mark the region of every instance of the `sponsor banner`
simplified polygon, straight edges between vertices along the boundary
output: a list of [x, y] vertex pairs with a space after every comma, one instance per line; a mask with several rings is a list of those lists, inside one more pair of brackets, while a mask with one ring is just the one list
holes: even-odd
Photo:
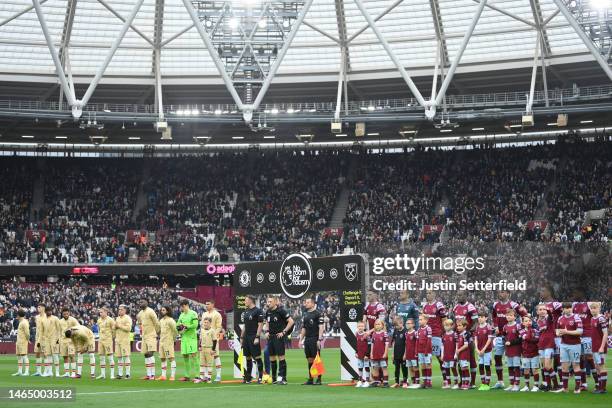
[[343, 228], [339, 227], [340, 228], [332, 228], [328, 227], [324, 229], [323, 234], [325, 238], [332, 237], [337, 237], [339, 238], [343, 236]]
[[39, 230], [28, 229], [25, 233], [26, 237], [29, 242], [32, 242], [36, 240], [39, 240], [43, 242], [46, 240], [47, 232], [48, 231], [43, 230]]
[[229, 238], [243, 238], [246, 232], [244, 229], [227, 229], [225, 233], [226, 237]]
[[148, 240], [148, 231], [144, 230], [127, 230], [126, 233], [126, 241], [132, 243], [146, 243]]

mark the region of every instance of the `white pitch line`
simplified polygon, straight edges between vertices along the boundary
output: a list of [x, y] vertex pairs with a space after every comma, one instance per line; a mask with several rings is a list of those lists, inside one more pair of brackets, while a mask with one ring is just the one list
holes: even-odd
[[199, 388], [185, 388], [155, 389], [129, 390], [115, 391], [89, 392], [77, 392], [76, 397], [87, 395], [87, 396], [94, 395], [116, 394], [120, 394], [150, 392], [188, 391], [197, 390], [199, 391], [209, 389], [214, 390], [218, 389], [233, 388], [239, 388], [245, 390], [254, 387], [238, 387], [238, 384], [231, 386], [222, 386]]

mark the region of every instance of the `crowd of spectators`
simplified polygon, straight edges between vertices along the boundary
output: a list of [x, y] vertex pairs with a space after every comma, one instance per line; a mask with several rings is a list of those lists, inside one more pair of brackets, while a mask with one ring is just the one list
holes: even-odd
[[[141, 261], [146, 262], [226, 261], [280, 259], [291, 252], [304, 252], [319, 256], [340, 253], [348, 248], [355, 252], [372, 252], [380, 246], [392, 250], [419, 242], [438, 243], [452, 241], [485, 242], [518, 241], [607, 241], [612, 234], [612, 160], [612, 143], [608, 141], [585, 142], [573, 140], [563, 142], [506, 148], [483, 147], [457, 150], [418, 149], [401, 153], [345, 152], [271, 152], [225, 153], [166, 158], [120, 159], [47, 159], [43, 168], [32, 158], [8, 158], [0, 168], [3, 181], [0, 191], [0, 261], [52, 263]], [[348, 205], [342, 225], [343, 236], [325, 234], [342, 190], [348, 193]], [[44, 194], [43, 205], [33, 210], [33, 192], [37, 180], [42, 180]], [[597, 217], [588, 216], [590, 210], [602, 210]]]

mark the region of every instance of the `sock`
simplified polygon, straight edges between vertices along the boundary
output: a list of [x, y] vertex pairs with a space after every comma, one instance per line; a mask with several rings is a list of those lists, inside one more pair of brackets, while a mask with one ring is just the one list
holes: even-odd
[[403, 383], [407, 383], [408, 379], [408, 369], [402, 360], [401, 370], [402, 370]]
[[64, 362], [63, 364], [64, 372], [67, 373], [69, 372], [69, 365], [71, 365], [67, 362]]
[[60, 374], [60, 370], [59, 355], [57, 354], [53, 354], [53, 362], [55, 369], [55, 373], [58, 378]]
[[598, 374], [599, 385], [599, 389], [603, 391], [606, 391], [607, 383], [607, 371], [603, 371]]
[[77, 363], [73, 360], [70, 364], [71, 370], [70, 368], [70, 372], [71, 376], [76, 374], [77, 367]]
[[576, 372], [578, 373], [574, 372], [575, 382], [575, 389], [578, 390], [581, 388], [582, 380], [582, 379], [584, 375], [584, 371], [580, 370], [582, 371]]
[[207, 378], [206, 377], [206, 367], [202, 361], [200, 364], [199, 375], [201, 379]]
[[164, 377], [166, 376], [166, 372], [167, 364], [166, 360], [161, 360], [161, 376]]
[[530, 388], [530, 374], [529, 370], [526, 370], [524, 373], [524, 377], [526, 386], [529, 388]]
[[115, 365], [114, 356], [110, 354], [109, 358], [110, 374], [111, 378], [114, 378], [115, 376]]
[[43, 367], [42, 371], [44, 375], [48, 375], [50, 370], [49, 371], [51, 364], [51, 357], [49, 356], [45, 356], [43, 360]]
[[358, 381], [363, 382], [365, 381], [364, 376], [363, 377], [364, 370], [363, 368], [359, 368], [358, 371], [359, 378]]
[[491, 374], [491, 366], [489, 365], [485, 365], [485, 377], [486, 383], [484, 384], [488, 385], [490, 384]]
[[183, 357], [184, 365], [184, 375], [186, 378], [190, 378], [190, 358], [188, 355], [184, 355]]
[[538, 371], [536, 371], [533, 375], [534, 381], [534, 385], [536, 385], [540, 383], [540, 376]]
[[400, 373], [400, 366], [396, 361], [395, 367], [394, 365], [395, 371], [394, 369], [395, 375], [395, 382], [398, 383], [399, 383]]
[[370, 379], [370, 369], [371, 368], [367, 367], [365, 369], [365, 381], [369, 381]]
[[245, 377], [245, 380], [249, 381], [252, 379], [253, 361], [252, 359], [247, 359], [246, 369], [244, 377]]
[[40, 357], [36, 357], [35, 362], [36, 360], [36, 372], [37, 374], [41, 374], [42, 358]]
[[24, 370], [23, 373], [25, 375], [29, 375], [29, 371], [30, 365], [29, 360], [27, 355], [23, 355], [25, 356], [22, 356], [23, 370]]
[[569, 373], [570, 372], [564, 371], [562, 373], [562, 381], [563, 389], [567, 390], [568, 389]]
[[215, 357], [214, 362], [216, 370], [216, 378], [221, 379], [222, 373], [222, 367], [220, 357]]
[[503, 382], [503, 365], [502, 356], [495, 355], [494, 359], [495, 363], [495, 368], [498, 382]]
[[420, 383], [420, 373], [418, 369], [415, 369], [415, 375], [414, 380], [415, 382], [413, 383], [418, 384]]
[[550, 388], [551, 387], [551, 383], [550, 370], [547, 368], [543, 368], [543, 379], [546, 386], [546, 387]]
[[515, 385], [518, 386], [520, 385], [521, 372], [520, 367], [515, 367]]
[[467, 368], [461, 368], [461, 385], [462, 387], [466, 387], [469, 386], [470, 376], [469, 369]]
[[514, 385], [514, 368], [512, 367], [508, 367], [508, 373], [510, 384], [510, 385]]
[[125, 359], [124, 363], [126, 376], [130, 376], [131, 370], [131, 360], [129, 356], [127, 357], [125, 357]]
[[475, 385], [476, 381], [476, 374], [477, 370], [475, 364], [474, 367], [470, 367], [470, 385]]
[[176, 362], [177, 361], [173, 360], [171, 362], [171, 378], [174, 378], [176, 373]]
[[443, 366], [442, 371], [443, 383], [446, 385], [450, 383], [450, 372], [449, 368], [444, 368]]
[[278, 361], [274, 360], [272, 361], [271, 362], [271, 368], [273, 381], [276, 381], [277, 379]]
[[90, 375], [93, 376], [95, 375], [95, 369], [96, 365], [95, 354], [91, 353], [89, 353], [90, 372]]
[[18, 359], [18, 369], [17, 373], [19, 374], [21, 374], [23, 373], [22, 368], [23, 363], [22, 356], [18, 356], [17, 361]]
[[287, 373], [287, 365], [286, 360], [281, 360], [279, 363], [279, 373], [283, 380], [286, 381]]
[[150, 376], [153, 377], [155, 376], [155, 356], [152, 356], [150, 359], [150, 372], [151, 372]]
[[486, 383], [485, 372], [484, 368], [484, 364], [479, 364], [479, 372], [481, 379], [481, 383], [484, 384]]
[[586, 379], [586, 362], [584, 358], [583, 357], [580, 361], [580, 376], [581, 384], [587, 384]]
[[451, 369], [452, 371], [454, 383], [456, 385], [458, 385], [458, 377], [459, 375], [458, 370], [456, 365], [453, 365], [452, 369]]
[[263, 361], [260, 356], [259, 358], [256, 359], [256, 363], [258, 372], [258, 378], [261, 380], [263, 376], [264, 369], [263, 368]]
[[124, 358], [125, 357], [119, 357], [118, 360], [118, 376], [123, 376]]
[[104, 377], [106, 376], [106, 357], [105, 355], [101, 355], [100, 358], [100, 366], [101, 376]]
[[[313, 379], [310, 373], [310, 370], [313, 364], [312, 362], [307, 362], [308, 370], [308, 376], [309, 380], [312, 380]], [[397, 368], [396, 366], [396, 372], [397, 370], [398, 366]]]
[[386, 384], [388, 383], [388, 375], [383, 375], [383, 383]]

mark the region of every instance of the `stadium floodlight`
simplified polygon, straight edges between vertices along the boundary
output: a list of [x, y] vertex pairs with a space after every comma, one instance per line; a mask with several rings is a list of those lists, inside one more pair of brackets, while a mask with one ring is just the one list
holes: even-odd
[[140, 140], [141, 138], [137, 136], [131, 136], [127, 138], [129, 139], [127, 140]]
[[262, 137], [264, 138], [262, 139], [274, 139], [277, 137], [273, 135], [267, 135]]
[[593, 7], [598, 10], [602, 11], [612, 7], [612, 0], [591, 0], [590, 2]]
[[346, 137], [349, 135], [345, 133], [340, 133], [335, 135], [337, 136], [335, 137]]
[[380, 133], [378, 132], [375, 132], [371, 133], [367, 133], [367, 136], [380, 136]]
[[238, 27], [240, 23], [239, 19], [234, 17], [229, 20], [229, 26], [232, 30], [236, 30]]
[[244, 136], [232, 136], [232, 139], [235, 140], [240, 140], [244, 139]]
[[440, 129], [440, 132], [443, 133], [448, 133], [454, 131], [451, 129]]
[[268, 19], [262, 19], [258, 22], [258, 26], [261, 30], [262, 29], [266, 28], [268, 23], [267, 20]]
[[35, 137], [32, 135], [22, 135], [21, 137], [25, 139], [32, 139]]
[[287, 111], [288, 114], [292, 114], [296, 111], [292, 108], [288, 108]]
[[472, 128], [472, 131], [483, 131], [486, 129], [483, 127], [475, 127], [477, 128]]
[[220, 109], [215, 109], [214, 114], [216, 115], [220, 115], [222, 114], [222, 110]]
[[198, 109], [195, 109], [191, 111], [191, 114], [194, 115], [199, 115], [199, 113], [200, 113]]
[[279, 109], [275, 107], [271, 109], [270, 112], [272, 114], [277, 114], [279, 113]]
[[376, 108], [372, 105], [371, 105], [367, 107], [367, 110], [370, 111], [374, 111], [375, 109]]
[[580, 124], [586, 124], [593, 123], [593, 120], [582, 120], [581, 119]]
[[66, 136], [55, 136], [55, 139], [68, 139], [68, 137]]

